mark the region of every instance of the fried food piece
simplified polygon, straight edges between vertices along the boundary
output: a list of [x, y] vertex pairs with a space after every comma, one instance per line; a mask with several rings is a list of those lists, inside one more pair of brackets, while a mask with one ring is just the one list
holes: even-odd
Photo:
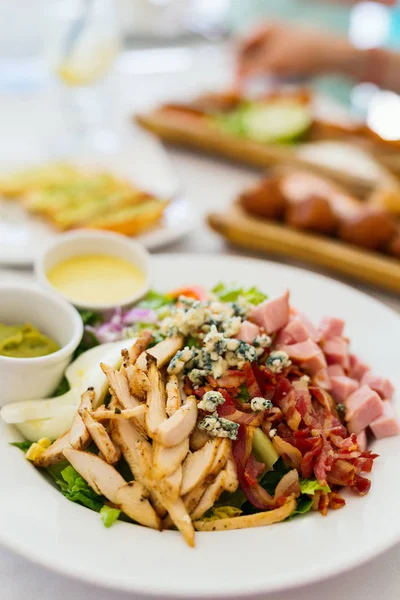
[[257, 185], [241, 194], [239, 198], [239, 202], [246, 212], [265, 218], [272, 219], [280, 219], [283, 217], [287, 201], [281, 189], [280, 184], [281, 178], [277, 176], [272, 176], [262, 180]]
[[329, 234], [334, 232], [339, 225], [339, 221], [329, 202], [326, 198], [312, 194], [309, 198], [301, 202], [289, 203], [285, 212], [285, 219], [287, 223], [293, 227], [301, 229], [308, 230]]
[[386, 212], [366, 208], [358, 214], [342, 222], [338, 232], [339, 237], [348, 242], [360, 246], [373, 250], [377, 250], [389, 242], [397, 234], [397, 228], [394, 219]]

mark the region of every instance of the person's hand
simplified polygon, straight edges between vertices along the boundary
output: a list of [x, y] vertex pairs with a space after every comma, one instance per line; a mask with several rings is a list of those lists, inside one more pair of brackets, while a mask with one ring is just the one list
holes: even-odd
[[336, 35], [318, 31], [314, 29], [305, 29], [277, 23], [263, 25], [254, 31], [240, 43], [237, 62], [237, 73], [239, 80], [255, 75], [266, 74], [282, 77], [312, 76], [325, 72], [340, 70], [343, 63], [351, 59], [355, 49], [351, 46], [347, 40]]

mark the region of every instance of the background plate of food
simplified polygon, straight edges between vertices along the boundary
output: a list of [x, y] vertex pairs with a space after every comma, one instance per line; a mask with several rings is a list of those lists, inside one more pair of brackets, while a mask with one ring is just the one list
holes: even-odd
[[[349, 287], [300, 269], [247, 259], [223, 258], [211, 262], [208, 256], [166, 255], [153, 259], [152, 284], [160, 293], [152, 292], [131, 311], [116, 311], [86, 331], [108, 347], [95, 346], [67, 368], [63, 400], [9, 405], [2, 410], [0, 453], [0, 511], [3, 516], [0, 541], [32, 560], [60, 572], [106, 587], [159, 598], [249, 598], [310, 583], [353, 568], [384, 551], [400, 540], [398, 456], [400, 449], [396, 411], [400, 381], [396, 352], [400, 321], [390, 309]], [[52, 482], [44, 470], [60, 452], [71, 462]], [[10, 444], [24, 439], [36, 442], [25, 455]], [[48, 429], [42, 437], [24, 422], [24, 418]], [[171, 465], [178, 465], [175, 471], [156, 478], [155, 473]], [[110, 406], [103, 406], [109, 384], [113, 392]], [[127, 351], [122, 353], [119, 338], [125, 335]], [[124, 513], [147, 527], [120, 518]], [[43, 330], [60, 344], [55, 331]], [[54, 418], [58, 434], [50, 433]], [[62, 437], [55, 446], [47, 439]], [[74, 423], [65, 438], [62, 430]], [[128, 428], [136, 442], [125, 435]]]
[[150, 250], [174, 242], [191, 229], [192, 219], [188, 203], [180, 194], [179, 185], [165, 154], [157, 142], [150, 137], [140, 136], [147, 143], [136, 144], [123, 153], [91, 158], [83, 154], [72, 159], [55, 161], [39, 159], [31, 162], [27, 157], [23, 162], [3, 157], [0, 178], [0, 264], [30, 265], [46, 243], [60, 232], [82, 228], [107, 230], [133, 236]]

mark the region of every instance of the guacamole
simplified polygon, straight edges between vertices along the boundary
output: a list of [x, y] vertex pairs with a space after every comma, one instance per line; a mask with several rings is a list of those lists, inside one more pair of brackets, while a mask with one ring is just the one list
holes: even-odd
[[0, 322], [0, 355], [9, 357], [22, 358], [32, 358], [51, 354], [59, 350], [59, 346], [52, 340], [28, 323], [23, 325], [7, 325]]

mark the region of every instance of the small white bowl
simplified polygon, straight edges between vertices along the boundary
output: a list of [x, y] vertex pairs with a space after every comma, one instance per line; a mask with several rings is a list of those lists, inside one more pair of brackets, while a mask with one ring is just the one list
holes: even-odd
[[[149, 254], [143, 246], [129, 238], [120, 234], [104, 231], [80, 230], [59, 235], [44, 250], [35, 262], [35, 274], [40, 284], [51, 291], [60, 295], [80, 309], [89, 309], [101, 311], [112, 309], [118, 306], [126, 306], [132, 304], [146, 294], [149, 289]], [[50, 283], [46, 274], [57, 264], [72, 257], [89, 254], [101, 254], [115, 257], [129, 261], [144, 273], [144, 282], [142, 287], [133, 294], [117, 303], [89, 302], [81, 301], [63, 294]], [[106, 279], [103, 284], [107, 286]]]
[[53, 340], [60, 346], [60, 350], [45, 356], [30, 358], [17, 358], [0, 356], [0, 379], [1, 385], [0, 406], [15, 401], [44, 398], [52, 394], [60, 381], [83, 335], [83, 325], [81, 317], [74, 307], [58, 296], [33, 287], [12, 286], [0, 286], [0, 322], [11, 325], [29, 323]]

